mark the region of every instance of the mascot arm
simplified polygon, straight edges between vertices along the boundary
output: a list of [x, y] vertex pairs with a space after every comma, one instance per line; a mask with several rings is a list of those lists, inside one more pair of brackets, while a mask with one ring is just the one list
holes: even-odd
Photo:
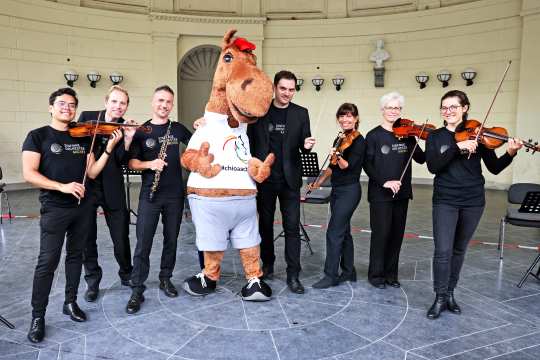
[[211, 178], [217, 175], [221, 170], [221, 166], [218, 164], [212, 164], [214, 159], [214, 155], [209, 153], [209, 148], [210, 146], [208, 142], [203, 142], [200, 146], [199, 150], [187, 148], [181, 158], [181, 164], [187, 169], [193, 172], [197, 172], [202, 176], [207, 178]]
[[253, 156], [248, 162], [248, 173], [257, 183], [261, 183], [267, 179], [270, 175], [271, 171], [271, 167], [274, 162], [275, 158], [274, 154], [270, 153], [263, 162]]

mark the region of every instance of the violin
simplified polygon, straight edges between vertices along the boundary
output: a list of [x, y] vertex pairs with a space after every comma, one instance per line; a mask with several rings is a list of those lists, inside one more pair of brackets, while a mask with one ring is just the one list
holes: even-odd
[[[490, 149], [496, 149], [505, 143], [510, 138], [506, 129], [502, 127], [482, 127], [482, 124], [478, 120], [470, 119], [460, 124], [456, 130], [455, 137], [456, 142], [468, 140], [476, 140], [487, 148]], [[528, 142], [523, 141], [523, 145], [527, 148], [527, 152], [532, 151], [533, 155], [536, 151], [540, 151], [540, 147], [537, 142], [533, 143], [531, 138]]]
[[347, 130], [349, 131], [339, 133], [337, 138], [334, 143], [333, 147], [337, 150], [332, 155], [330, 160], [330, 164], [337, 165], [339, 160], [339, 156], [349, 147], [351, 146], [354, 141], [361, 133], [356, 130]]
[[68, 131], [71, 137], [84, 137], [98, 135], [111, 135], [116, 129], [126, 127], [136, 127], [137, 129], [146, 133], [150, 133], [152, 130], [150, 126], [147, 126], [135, 124], [113, 123], [109, 122], [97, 121], [93, 120], [88, 122], [78, 123], [73, 122], [69, 124]]
[[401, 139], [409, 137], [414, 136], [423, 140], [426, 140], [428, 136], [432, 131], [436, 129], [436, 126], [428, 123], [424, 124], [415, 124], [413, 120], [401, 118], [394, 122], [393, 127], [393, 132], [396, 137], [401, 140]]

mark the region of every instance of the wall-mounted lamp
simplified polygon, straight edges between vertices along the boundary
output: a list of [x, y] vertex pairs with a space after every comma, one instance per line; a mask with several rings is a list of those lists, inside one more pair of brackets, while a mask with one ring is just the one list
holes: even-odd
[[466, 79], [466, 86], [470, 86], [473, 85], [473, 79], [476, 77], [477, 73], [474, 69], [470, 68], [466, 68], [461, 74], [461, 76], [465, 81]]
[[303, 78], [297, 78], [295, 87], [296, 91], [300, 91], [301, 89], [302, 84], [303, 86], [304, 80]]
[[94, 88], [96, 87], [96, 83], [101, 79], [101, 75], [96, 71], [91, 71], [87, 74], [87, 79], [90, 81], [90, 85], [93, 89]]
[[424, 89], [426, 86], [426, 84], [429, 80], [429, 76], [428, 74], [424, 72], [419, 72], [415, 77], [416, 81], [420, 84], [420, 89]]
[[313, 79], [312, 80], [312, 84], [315, 86], [316, 90], [316, 91], [320, 91], [322, 84], [323, 86], [324, 80], [320, 75], [315, 75]]
[[73, 70], [69, 69], [71, 70], [67, 70], [64, 74], [64, 77], [67, 82], [67, 84], [69, 87], [73, 87], [74, 83], [75, 82], [77, 81], [79, 76], [78, 73]]
[[448, 81], [449, 81], [451, 77], [451, 73], [447, 70], [441, 70], [437, 75], [437, 79], [442, 83], [442, 87], [447, 87], [448, 85]]
[[332, 82], [335, 87], [337, 91], [340, 91], [342, 85], [343, 85], [345, 78], [341, 75], [336, 75], [332, 80]]
[[109, 78], [113, 84], [113, 85], [117, 85], [121, 83], [123, 80], [123, 76], [121, 73], [117, 72], [112, 72], [109, 76]]

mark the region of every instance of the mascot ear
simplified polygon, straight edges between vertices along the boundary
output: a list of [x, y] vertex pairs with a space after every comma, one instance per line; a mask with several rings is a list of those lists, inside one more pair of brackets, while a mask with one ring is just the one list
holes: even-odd
[[231, 40], [234, 35], [237, 31], [236, 29], [231, 29], [227, 31], [224, 36], [223, 39], [222, 49], [224, 49], [230, 46], [231, 44]]

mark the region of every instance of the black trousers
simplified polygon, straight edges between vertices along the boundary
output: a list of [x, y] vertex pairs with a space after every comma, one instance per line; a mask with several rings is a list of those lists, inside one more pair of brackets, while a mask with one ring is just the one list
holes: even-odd
[[433, 260], [433, 265], [434, 291], [438, 294], [445, 294], [449, 291], [453, 291], [457, 284], [468, 244], [476, 229], [483, 213], [484, 207], [457, 207], [445, 204], [434, 204], [432, 209], [433, 225], [433, 230], [435, 246]]
[[370, 223], [371, 229], [370, 254], [370, 259], [368, 273], [368, 279], [371, 283], [376, 284], [384, 283], [386, 279], [387, 281], [398, 280], [398, 272], [399, 256], [403, 239], [406, 223], [407, 214], [409, 199], [382, 202], [370, 202]]
[[261, 258], [264, 265], [273, 265], [275, 261], [274, 238], [274, 233], [273, 228], [276, 205], [276, 201], [279, 197], [280, 208], [283, 221], [283, 227], [285, 234], [285, 258], [287, 265], [287, 276], [298, 276], [301, 269], [300, 260], [300, 252], [301, 248], [299, 232], [300, 220], [300, 193], [299, 189], [291, 189], [285, 182], [281, 183], [273, 183], [265, 182], [258, 185], [257, 204], [257, 208], [259, 215], [259, 229], [261, 237]]
[[331, 209], [331, 215], [326, 234], [326, 257], [324, 273], [333, 280], [337, 280], [340, 266], [343, 274], [350, 275], [354, 272], [354, 253], [353, 238], [351, 234], [351, 218], [359, 203], [361, 198], [361, 190], [360, 183], [355, 183], [346, 185], [338, 186], [332, 188], [330, 205]]
[[86, 234], [88, 230], [91, 207], [89, 201], [85, 201], [78, 207], [65, 208], [49, 205], [42, 205], [40, 212], [40, 249], [37, 263], [34, 274], [31, 304], [33, 317], [44, 317], [55, 273], [61, 257], [65, 237], [66, 240], [65, 274], [66, 278], [65, 295], [65, 303], [75, 302], [82, 268], [82, 256], [85, 245]]
[[98, 289], [102, 274], [102, 270], [98, 263], [97, 232], [97, 209], [100, 205], [104, 212], [106, 221], [113, 244], [113, 250], [115, 258], [119, 266], [118, 276], [123, 280], [130, 280], [132, 268], [131, 259], [131, 254], [129, 238], [129, 214], [124, 202], [122, 208], [118, 209], [112, 209], [108, 206], [100, 189], [95, 189], [92, 198], [92, 208], [90, 217], [90, 224], [86, 243], [86, 247], [83, 254], [83, 263], [85, 271], [85, 279], [90, 289]]
[[164, 279], [171, 278], [175, 266], [176, 258], [177, 242], [183, 213], [184, 197], [169, 197], [157, 195], [152, 202], [148, 202], [148, 193], [141, 191], [139, 199], [138, 214], [136, 228], [137, 239], [133, 262], [133, 269], [131, 279], [133, 286], [133, 290], [140, 293], [144, 292], [145, 288], [144, 283], [148, 277], [150, 266], [150, 254], [160, 215], [162, 220], [163, 228], [163, 246], [159, 278]]

